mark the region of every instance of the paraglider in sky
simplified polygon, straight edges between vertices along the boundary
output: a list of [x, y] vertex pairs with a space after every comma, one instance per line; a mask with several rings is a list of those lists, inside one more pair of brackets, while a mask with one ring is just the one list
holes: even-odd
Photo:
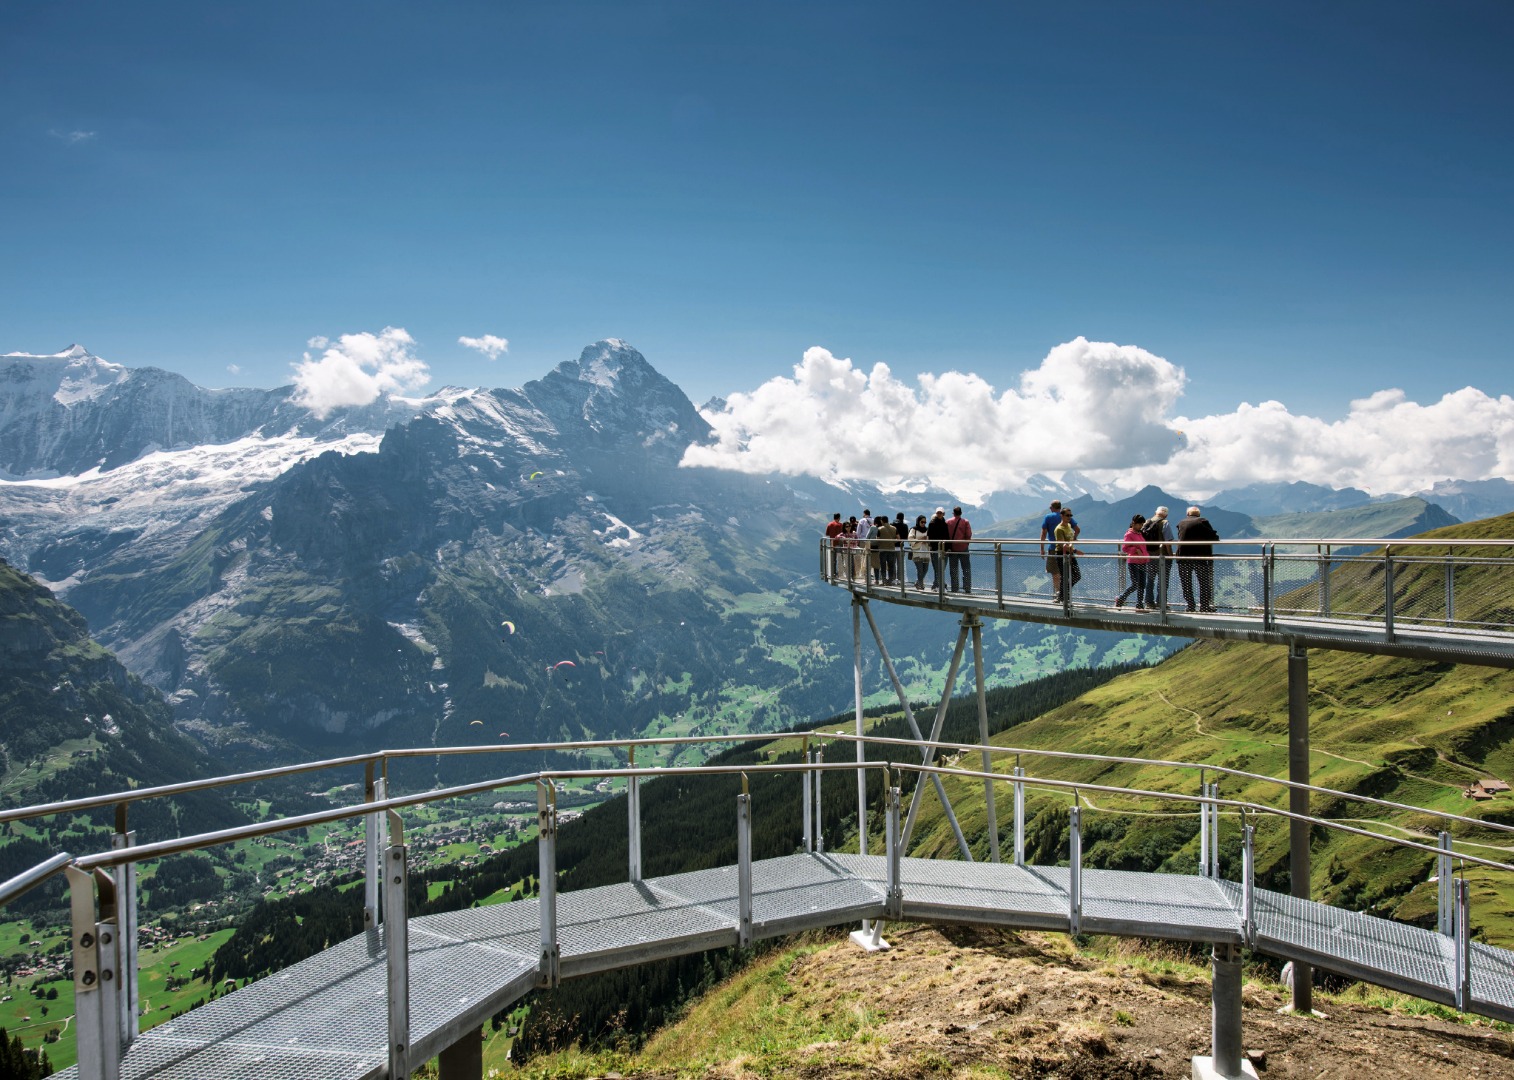
[[535, 471], [530, 474], [527, 480], [533, 481], [544, 474], [540, 471]]
[[506, 629], [510, 635], [515, 634], [516, 630], [515, 624], [512, 621], [506, 620], [501, 622], [501, 627]]
[[500, 732], [498, 737], [505, 738], [510, 737], [508, 732]]
[[470, 722], [470, 726], [482, 726], [484, 721], [479, 720], [475, 720]]
[[553, 665], [553, 670], [566, 666], [572, 668], [576, 668], [576, 664], [570, 660], [562, 660]]

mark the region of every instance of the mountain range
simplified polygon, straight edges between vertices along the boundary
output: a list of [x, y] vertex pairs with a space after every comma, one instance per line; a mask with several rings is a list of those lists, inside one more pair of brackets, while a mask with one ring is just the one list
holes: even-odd
[[[291, 388], [208, 391], [164, 370], [115, 366], [76, 346], [55, 355], [0, 355], [0, 552], [84, 615], [96, 638], [167, 699], [176, 725], [227, 759], [260, 761], [376, 747], [561, 737], [703, 733], [786, 727], [843, 709], [850, 698], [851, 629], [845, 603], [815, 580], [819, 533], [830, 511], [869, 507], [914, 513], [954, 502], [946, 491], [887, 494], [867, 485], [679, 467], [685, 448], [710, 436], [698, 408], [629, 344], [608, 338], [518, 389], [447, 389], [313, 416]], [[987, 630], [987, 678], [1000, 686], [1069, 666], [1158, 658], [1176, 642], [1001, 623]], [[1020, 535], [1050, 498], [1075, 498], [1085, 536], [1119, 535], [1133, 510], [1186, 501], [1154, 488], [1126, 496], [1074, 474], [1058, 480], [1037, 476], [968, 510], [1000, 535]], [[884, 606], [878, 615], [909, 693], [921, 699], [938, 693], [950, 654], [951, 628], [929, 614]], [[1434, 507], [1367, 503], [1356, 528], [1417, 530], [1453, 520]], [[1320, 488], [1277, 496], [1255, 487], [1246, 495], [1253, 510], [1355, 499]], [[1224, 536], [1258, 535], [1251, 515], [1211, 505], [1209, 515]], [[1497, 498], [1497, 485], [1464, 485], [1469, 498]]]
[[[39, 578], [86, 617], [97, 638], [167, 699], [177, 724], [227, 759], [259, 761], [366, 748], [647, 733], [680, 734], [783, 727], [842, 709], [850, 698], [850, 622], [844, 601], [816, 581], [819, 533], [830, 510], [900, 502], [867, 487], [678, 467], [685, 448], [710, 430], [688, 398], [626, 343], [607, 339], [520, 389], [445, 390], [424, 399], [331, 413], [321, 422], [299, 416], [290, 390], [240, 394], [201, 390], [162, 372], [121, 370], [81, 351], [0, 359], [1, 468], [26, 479], [0, 483], [0, 554]], [[1001, 685], [1065, 666], [1163, 655], [1172, 642], [1010, 625], [989, 632], [989, 679]], [[920, 698], [938, 691], [950, 654], [951, 630], [925, 612], [879, 612], [906, 686]], [[910, 495], [911, 512], [950, 499], [944, 492]]]

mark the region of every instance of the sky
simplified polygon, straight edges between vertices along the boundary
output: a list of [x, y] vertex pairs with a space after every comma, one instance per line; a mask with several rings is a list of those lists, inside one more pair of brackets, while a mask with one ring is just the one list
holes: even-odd
[[[759, 3], [265, 2], [254, 5], [18, 1], [0, 6], [0, 352], [56, 353], [75, 341], [117, 364], [167, 367], [204, 386], [299, 384], [314, 401], [329, 383], [380, 393], [453, 385], [518, 386], [607, 336], [627, 340], [698, 403], [718, 394], [719, 463], [881, 477], [956, 470], [961, 485], [996, 486], [1010, 473], [1066, 468], [1152, 478], [1182, 474], [1193, 488], [1279, 475], [1383, 489], [1415, 476], [1514, 475], [1514, 364], [1514, 6], [1504, 2], [1168, 3]], [[896, 461], [885, 436], [899, 427], [933, 448]]]

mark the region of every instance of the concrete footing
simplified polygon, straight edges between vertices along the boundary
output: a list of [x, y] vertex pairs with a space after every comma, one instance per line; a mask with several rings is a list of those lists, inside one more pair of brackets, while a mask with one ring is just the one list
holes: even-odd
[[1251, 1062], [1242, 1060], [1238, 1073], [1223, 1073], [1215, 1069], [1213, 1057], [1193, 1057], [1192, 1062], [1191, 1080], [1239, 1080], [1244, 1077], [1248, 1080], [1259, 1080], [1257, 1071]]
[[865, 951], [870, 953], [874, 952], [889, 951], [892, 947], [881, 937], [882, 921], [870, 923], [864, 923], [863, 928], [852, 932], [849, 936], [851, 941]]

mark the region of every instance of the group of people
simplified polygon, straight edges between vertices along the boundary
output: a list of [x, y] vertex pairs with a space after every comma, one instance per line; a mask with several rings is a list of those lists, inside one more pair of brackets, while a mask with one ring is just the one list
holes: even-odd
[[[1213, 612], [1213, 544], [1221, 539], [1199, 506], [1190, 506], [1175, 532], [1168, 520], [1168, 507], [1159, 506], [1150, 520], [1138, 513], [1134, 515], [1120, 545], [1121, 555], [1131, 583], [1116, 600], [1114, 607], [1122, 607], [1131, 595], [1135, 595], [1135, 611], [1142, 612], [1158, 609], [1158, 565], [1169, 575], [1174, 555], [1181, 591], [1188, 611]], [[1160, 586], [1164, 594], [1168, 591], [1170, 577], [1165, 577]]]
[[931, 590], [943, 589], [943, 566], [950, 592], [972, 592], [971, 563], [969, 552], [972, 528], [959, 505], [948, 519], [945, 508], [938, 506], [930, 517], [919, 513], [911, 526], [899, 511], [891, 521], [886, 514], [874, 516], [868, 508], [844, 521], [840, 513], [834, 513], [824, 532], [831, 544], [832, 574], [882, 585], [907, 586], [906, 561], [914, 564], [916, 590], [924, 590], [927, 570], [933, 572]]
[[[824, 533], [830, 542], [833, 575], [881, 585], [908, 586], [907, 561], [914, 564], [914, 588], [924, 591], [927, 571], [932, 571], [931, 591], [972, 592], [970, 545], [973, 530], [959, 505], [948, 518], [944, 507], [936, 507], [933, 516], [917, 515], [912, 526], [901, 511], [893, 519], [867, 510], [846, 520], [835, 512]], [[1190, 506], [1176, 529], [1168, 520], [1168, 507], [1158, 506], [1150, 519], [1135, 513], [1120, 543], [1120, 557], [1130, 582], [1113, 606], [1122, 607], [1133, 594], [1138, 613], [1157, 609], [1170, 584], [1170, 571], [1175, 564], [1187, 611], [1213, 612], [1213, 546], [1221, 538], [1197, 506]], [[1053, 500], [1040, 528], [1040, 548], [1056, 599], [1065, 603], [1082, 576], [1077, 545], [1081, 531], [1072, 510]], [[1159, 594], [1158, 566], [1166, 572]]]

